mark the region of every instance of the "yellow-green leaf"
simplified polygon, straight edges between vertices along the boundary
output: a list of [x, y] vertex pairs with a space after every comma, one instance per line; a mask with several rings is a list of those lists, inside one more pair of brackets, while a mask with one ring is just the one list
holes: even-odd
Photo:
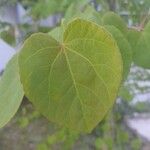
[[67, 25], [63, 34], [63, 41], [61, 44], [47, 34], [39, 33], [32, 35], [24, 44], [19, 57], [19, 63], [21, 79], [24, 89], [26, 95], [41, 113], [51, 121], [77, 131], [82, 132], [90, 132], [104, 117], [115, 101], [122, 78], [122, 60], [120, 52], [114, 39], [105, 29], [91, 22], [80, 19], [75, 19]]

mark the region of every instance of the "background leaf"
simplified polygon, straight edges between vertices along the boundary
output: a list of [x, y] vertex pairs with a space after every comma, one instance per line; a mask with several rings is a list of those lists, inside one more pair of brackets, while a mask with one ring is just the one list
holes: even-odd
[[136, 47], [135, 45], [134, 56], [134, 62], [135, 64], [140, 66], [144, 68], [150, 69], [150, 23], [148, 23], [143, 31], [142, 30], [141, 36], [138, 41]]
[[[130, 43], [133, 53], [134, 54], [134, 53], [136, 50], [136, 46], [139, 39], [141, 35], [141, 32], [135, 29], [128, 29], [127, 36], [126, 36], [128, 40], [129, 44]], [[134, 56], [134, 55], [133, 55], [133, 56]]]
[[107, 12], [107, 14], [106, 12], [102, 18], [102, 21], [104, 25], [112, 25], [119, 29], [123, 34], [126, 34], [127, 30], [127, 26], [123, 19], [118, 15], [113, 12]]
[[104, 27], [112, 34], [112, 35], [115, 39], [120, 50], [122, 56], [123, 62], [123, 79], [125, 80], [127, 77], [128, 73], [129, 73], [132, 61], [132, 52], [131, 47], [128, 41], [124, 35], [120, 32], [120, 30], [113, 26], [108, 25]]
[[[100, 25], [101, 23], [102, 25], [101, 16], [100, 12], [98, 12], [92, 7], [88, 5], [83, 9], [84, 8], [80, 9], [83, 11], [80, 11], [76, 12], [76, 10], [78, 6], [77, 4], [75, 5], [75, 4], [70, 6], [72, 7], [66, 12], [65, 17], [65, 24], [69, 24], [67, 23], [70, 22], [70, 21], [76, 19], [74, 18], [78, 18], [94, 22]], [[72, 13], [69, 12], [71, 11]]]
[[17, 111], [19, 107], [22, 100], [24, 94], [21, 83], [20, 82], [19, 72], [18, 67], [18, 55], [15, 55], [10, 61], [6, 67], [6, 68], [2, 77], [0, 81], [0, 128], [4, 126], [14, 115]]

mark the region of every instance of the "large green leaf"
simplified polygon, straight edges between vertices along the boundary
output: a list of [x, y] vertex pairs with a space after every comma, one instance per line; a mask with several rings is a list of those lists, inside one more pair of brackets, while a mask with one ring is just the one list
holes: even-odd
[[32, 35], [24, 44], [19, 57], [20, 74], [26, 96], [27, 96], [40, 112], [50, 120], [59, 124], [78, 131], [85, 132], [89, 132], [102, 120], [106, 113], [112, 106], [116, 98], [117, 94], [122, 78], [122, 61], [120, 52], [115, 41], [109, 33], [103, 28], [91, 22], [80, 19], [76, 19], [68, 24], [63, 35], [63, 41], [61, 44], [47, 34], [39, 33]]
[[124, 35], [120, 32], [120, 30], [113, 26], [105, 26], [105, 27], [112, 35], [115, 39], [117, 43], [121, 53], [123, 61], [123, 79], [125, 80], [130, 70], [131, 65], [132, 61], [132, 52], [131, 47], [128, 41]]
[[145, 31], [142, 31], [141, 35], [135, 47], [134, 52], [134, 57], [133, 57], [135, 64], [136, 64], [144, 68], [150, 69], [150, 21], [146, 26], [144, 30]]
[[23, 89], [21, 84], [19, 75], [18, 60], [18, 55], [15, 55], [10, 61], [6, 67], [6, 70], [5, 70], [3, 75], [0, 81], [0, 128], [4, 126], [14, 115], [18, 109], [22, 100], [24, 94]]
[[106, 12], [102, 18], [102, 21], [104, 25], [112, 25], [119, 29], [123, 34], [126, 34], [127, 30], [127, 28], [126, 24], [122, 18], [120, 16], [113, 12], [107, 12], [107, 14]]

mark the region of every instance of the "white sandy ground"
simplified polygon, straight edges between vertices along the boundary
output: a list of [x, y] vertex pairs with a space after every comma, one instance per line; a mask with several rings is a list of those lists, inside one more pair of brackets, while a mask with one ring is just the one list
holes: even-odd
[[13, 48], [1, 39], [0, 40], [0, 72], [3, 70], [10, 59], [15, 53], [15, 49]]
[[150, 118], [135, 118], [133, 119], [129, 119], [127, 120], [129, 127], [133, 129], [134, 131], [135, 129], [137, 133], [143, 137], [150, 141]]

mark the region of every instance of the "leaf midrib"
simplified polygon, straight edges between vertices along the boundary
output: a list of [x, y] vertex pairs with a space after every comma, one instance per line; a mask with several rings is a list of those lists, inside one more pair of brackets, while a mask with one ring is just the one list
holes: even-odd
[[77, 96], [79, 99], [81, 106], [82, 114], [85, 125], [88, 130], [88, 122], [87, 124], [86, 119], [84, 113], [84, 109], [83, 111], [84, 104], [83, 104], [79, 93], [75, 79], [72, 71], [68, 56], [66, 51], [64, 47], [64, 56], [65, 54], [67, 64], [72, 78], [73, 84], [75, 88]]

